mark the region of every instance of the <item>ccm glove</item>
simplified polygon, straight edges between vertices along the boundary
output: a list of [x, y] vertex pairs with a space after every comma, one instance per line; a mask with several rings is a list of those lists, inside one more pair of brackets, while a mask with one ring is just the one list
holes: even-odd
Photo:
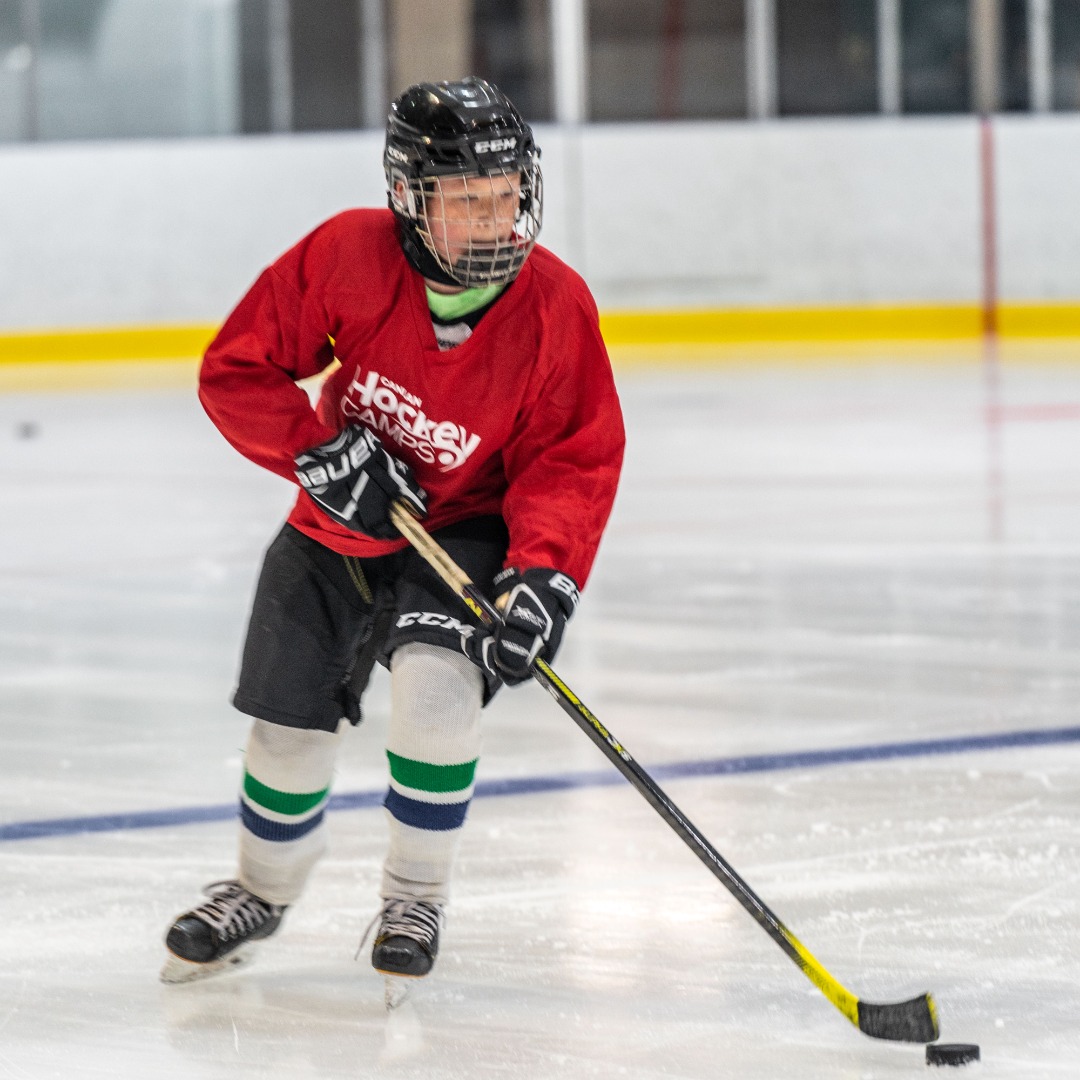
[[502, 623], [494, 627], [482, 627], [462, 641], [466, 653], [477, 665], [498, 676], [508, 685], [515, 685], [529, 679], [532, 662], [539, 657], [549, 661], [553, 659], [561, 641], [565, 626], [577, 606], [579, 595], [577, 585], [568, 575], [549, 569], [532, 569], [522, 572], [512, 568], [497, 575], [494, 582], [498, 598], [496, 603], [503, 613]]
[[296, 476], [308, 495], [334, 520], [352, 530], [379, 539], [392, 539], [401, 536], [388, 515], [391, 503], [400, 498], [419, 518], [426, 514], [426, 494], [417, 483], [409, 466], [387, 452], [376, 435], [367, 429], [352, 424], [333, 440], [309, 450], [295, 458]]

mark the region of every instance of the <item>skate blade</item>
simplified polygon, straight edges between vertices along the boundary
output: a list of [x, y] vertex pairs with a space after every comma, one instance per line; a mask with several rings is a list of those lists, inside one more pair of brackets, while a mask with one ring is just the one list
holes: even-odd
[[162, 983], [173, 985], [201, 981], [234, 970], [249, 963], [251, 958], [251, 952], [238, 950], [219, 960], [202, 963], [191, 962], [170, 954], [163, 965], [159, 976]]
[[414, 1003], [408, 1000], [387, 1011], [384, 1032], [384, 1043], [378, 1060], [380, 1064], [386, 1066], [406, 1063], [422, 1054], [425, 1049], [425, 1041], [423, 1029]]
[[401, 1007], [410, 997], [418, 977], [384, 974], [384, 1003], [387, 1011], [391, 1012]]

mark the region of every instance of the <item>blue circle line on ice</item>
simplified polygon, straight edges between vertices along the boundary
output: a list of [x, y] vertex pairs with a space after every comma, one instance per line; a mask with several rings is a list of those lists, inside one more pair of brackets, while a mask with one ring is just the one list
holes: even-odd
[[[913, 758], [1080, 742], [1080, 726], [794, 752], [687, 761], [646, 767], [646, 771], [658, 782], [685, 778], [765, 772], [904, 758]], [[236, 801], [225, 804], [17, 822], [0, 825], [0, 842], [68, 836], [85, 833], [114, 832], [232, 820], [237, 815]], [[522, 795], [614, 785], [626, 782], [612, 767], [601, 770], [479, 781], [473, 798]], [[339, 793], [331, 797], [327, 808], [332, 811], [377, 807], [385, 798], [385, 789]]]

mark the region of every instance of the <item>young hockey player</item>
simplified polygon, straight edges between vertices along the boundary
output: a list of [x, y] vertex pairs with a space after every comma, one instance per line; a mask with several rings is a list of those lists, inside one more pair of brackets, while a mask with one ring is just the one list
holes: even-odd
[[[526, 681], [532, 659], [553, 657], [591, 567], [616, 491], [624, 444], [620, 410], [593, 300], [581, 278], [536, 242], [544, 204], [538, 151], [531, 130], [505, 95], [481, 79], [412, 86], [390, 108], [384, 154], [390, 209], [347, 210], [326, 222], [265, 270], [225, 323], [204, 357], [200, 400], [227, 440], [251, 460], [302, 486], [287, 522], [268, 549], [253, 603], [234, 705], [254, 718], [244, 762], [237, 879], [207, 886], [208, 901], [179, 917], [168, 931], [165, 981], [183, 981], [225, 968], [277, 930], [325, 846], [324, 818], [335, 756], [343, 731], [360, 720], [359, 699], [376, 660], [390, 668], [392, 704], [387, 740], [390, 784], [385, 801], [390, 840], [381, 883], [382, 909], [372, 955], [373, 967], [389, 975], [426, 976], [436, 958], [454, 856], [473, 790], [482, 709], [500, 685]], [[501, 604], [505, 624], [492, 632], [473, 626], [460, 603], [389, 522], [389, 506], [402, 499], [466, 573]], [[337, 359], [315, 411], [297, 381], [324, 371]]]

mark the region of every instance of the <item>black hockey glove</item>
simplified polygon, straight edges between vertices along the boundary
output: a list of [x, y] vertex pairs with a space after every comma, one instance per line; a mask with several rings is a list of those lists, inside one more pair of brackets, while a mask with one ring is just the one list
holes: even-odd
[[426, 512], [426, 494], [416, 482], [410, 467], [387, 452], [376, 435], [362, 426], [350, 425], [333, 440], [309, 450], [295, 458], [297, 478], [309, 496], [334, 520], [354, 531], [379, 539], [397, 539], [401, 535], [389, 519], [389, 507], [394, 500], [401, 499], [421, 518]]
[[510, 568], [497, 575], [494, 582], [498, 598], [496, 603], [503, 613], [503, 622], [494, 628], [482, 627], [462, 641], [465, 652], [477, 665], [498, 676], [508, 685], [516, 685], [529, 679], [532, 662], [539, 657], [550, 662], [558, 650], [565, 626], [577, 606], [579, 594], [576, 584], [568, 575], [549, 569], [531, 569], [523, 572]]

